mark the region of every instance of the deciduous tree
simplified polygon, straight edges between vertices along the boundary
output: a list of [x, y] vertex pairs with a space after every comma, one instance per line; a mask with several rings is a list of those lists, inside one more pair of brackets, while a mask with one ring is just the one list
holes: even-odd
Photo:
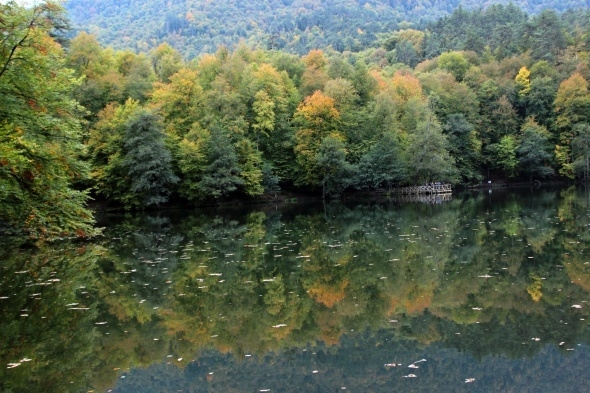
[[546, 128], [538, 124], [530, 117], [521, 129], [520, 144], [517, 150], [517, 156], [519, 163], [519, 167], [521, 172], [529, 177], [531, 182], [535, 176], [543, 178], [555, 174], [551, 164], [553, 157], [551, 150], [551, 144], [549, 143], [550, 135]]
[[0, 119], [0, 218], [5, 224], [1, 230], [23, 231], [33, 238], [52, 239], [64, 236], [86, 236], [95, 233], [92, 214], [85, 206], [88, 197], [86, 192], [75, 189], [72, 183], [86, 179], [89, 168], [80, 160], [84, 150], [81, 140], [82, 136], [79, 119], [81, 109], [76, 101], [71, 98], [72, 91], [79, 83], [71, 70], [65, 67], [65, 58], [62, 48], [49, 34], [53, 26], [51, 22], [64, 12], [60, 5], [52, 2], [41, 3], [26, 9], [12, 2], [0, 5]]

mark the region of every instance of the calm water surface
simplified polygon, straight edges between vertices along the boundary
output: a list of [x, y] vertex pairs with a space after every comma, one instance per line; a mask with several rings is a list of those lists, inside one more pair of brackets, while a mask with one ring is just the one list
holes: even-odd
[[139, 216], [102, 216], [99, 223], [106, 227], [104, 238], [88, 243], [62, 243], [40, 249], [2, 247], [0, 262], [0, 391], [5, 392], [421, 392], [588, 392], [590, 381], [590, 192], [580, 189], [464, 194], [439, 204], [397, 202], [270, 206], [239, 210], [175, 211]]

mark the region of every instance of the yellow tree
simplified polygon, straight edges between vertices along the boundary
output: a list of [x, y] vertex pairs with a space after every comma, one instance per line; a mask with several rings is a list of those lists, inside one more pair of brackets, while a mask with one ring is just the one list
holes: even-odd
[[285, 121], [288, 114], [288, 109], [291, 98], [295, 93], [295, 88], [285, 72], [280, 72], [272, 66], [266, 63], [258, 66], [253, 70], [248, 87], [248, 95], [253, 97], [252, 109], [254, 116], [251, 125], [256, 143], [258, 145], [259, 138], [263, 136], [268, 138], [275, 129], [277, 121]]
[[306, 55], [302, 59], [306, 67], [301, 79], [301, 87], [300, 89], [303, 95], [308, 95], [317, 90], [322, 90], [329, 78], [325, 70], [327, 63], [324, 53], [320, 50], [312, 50]]
[[590, 95], [588, 89], [588, 83], [584, 77], [579, 73], [575, 73], [560, 84], [555, 100], [555, 108], [557, 115], [556, 124], [560, 133], [559, 136], [559, 143], [556, 147], [555, 151], [557, 160], [561, 167], [559, 173], [570, 178], [574, 178], [571, 149], [572, 142], [575, 137], [574, 126], [581, 123], [590, 123]]
[[516, 77], [515, 76], [515, 81], [518, 85], [520, 87], [519, 92], [520, 97], [525, 96], [529, 93], [531, 89], [530, 72], [524, 65], [519, 71]]
[[395, 73], [391, 83], [390, 92], [393, 100], [396, 123], [403, 136], [413, 133], [416, 129], [420, 121], [426, 120], [428, 112], [427, 102], [423, 94], [421, 83], [414, 75], [407, 71], [400, 70]]
[[166, 126], [166, 133], [174, 139], [180, 139], [189, 132], [194, 123], [198, 121], [202, 116], [204, 112], [203, 95], [203, 89], [198, 83], [198, 75], [197, 71], [186, 68], [182, 68], [178, 72], [171, 76], [169, 83], [156, 82], [152, 97], [151, 104], [154, 109], [164, 118]]
[[344, 138], [338, 130], [340, 118], [340, 114], [336, 108], [335, 103], [333, 99], [325, 95], [320, 91], [316, 91], [313, 95], [306, 97], [304, 101], [298, 107], [294, 116], [295, 122], [300, 126], [295, 135], [296, 139], [295, 151], [298, 168], [298, 175], [294, 182], [299, 185], [309, 185], [316, 186], [320, 184], [321, 180], [317, 163], [317, 157], [322, 141], [325, 137], [331, 136], [340, 140], [344, 140]]

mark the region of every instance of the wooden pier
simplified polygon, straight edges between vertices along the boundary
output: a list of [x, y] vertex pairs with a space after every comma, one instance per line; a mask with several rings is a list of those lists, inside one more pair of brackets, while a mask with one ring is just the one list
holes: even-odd
[[405, 187], [396, 187], [391, 189], [391, 193], [394, 194], [410, 195], [417, 194], [448, 194], [452, 193], [452, 188], [451, 184], [435, 184], [433, 185], [428, 185]]

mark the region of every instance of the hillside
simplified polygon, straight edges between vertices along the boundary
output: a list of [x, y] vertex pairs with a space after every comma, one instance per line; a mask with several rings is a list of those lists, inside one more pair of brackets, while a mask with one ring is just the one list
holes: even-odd
[[[459, 6], [468, 9], [475, 9], [495, 4], [508, 4], [510, 1], [455, 0], [270, 0], [262, 2], [254, 0], [232, 0], [220, 2], [205, 0], [166, 1], [162, 0], [69, 0], [66, 5], [73, 27], [95, 34], [103, 45], [145, 51], [167, 41], [187, 58], [192, 58], [202, 53], [213, 53], [219, 45], [231, 45], [243, 40], [250, 44], [302, 54], [314, 48], [325, 48], [329, 46], [339, 51], [350, 50], [357, 51], [365, 48], [377, 38], [376, 34], [396, 30], [401, 22], [409, 22], [414, 27], [424, 27], [427, 23], [449, 14]], [[512, 2], [529, 14], [535, 14], [547, 8], [563, 11], [570, 9], [588, 7], [587, 0], [519, 0]]]

